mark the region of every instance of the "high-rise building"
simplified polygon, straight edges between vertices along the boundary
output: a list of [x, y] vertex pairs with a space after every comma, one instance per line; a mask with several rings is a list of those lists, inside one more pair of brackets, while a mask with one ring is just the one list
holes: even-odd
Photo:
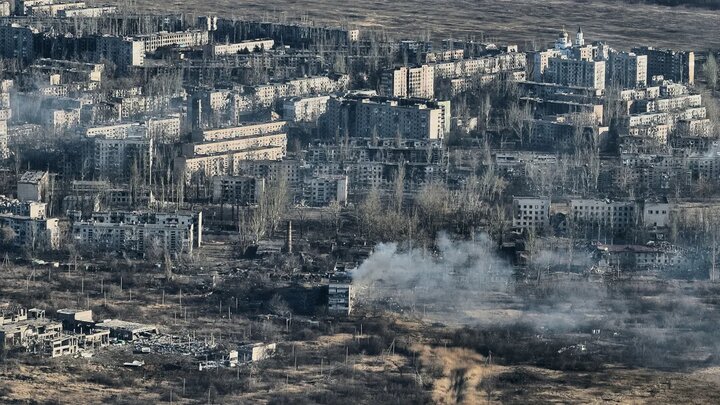
[[35, 56], [34, 40], [33, 39], [35, 31], [32, 28], [21, 26], [17, 24], [0, 26], [0, 57], [11, 59], [19, 59], [27, 62], [33, 60]]
[[619, 86], [622, 88], [631, 88], [644, 87], [647, 85], [648, 67], [648, 59], [647, 55], [640, 55], [633, 53], [610, 51], [607, 69], [607, 76], [608, 82], [612, 85]]
[[145, 57], [145, 43], [141, 40], [106, 35], [97, 38], [96, 43], [95, 58], [97, 61], [106, 60], [113, 62], [120, 70], [124, 70], [131, 66], [143, 66]]
[[544, 77], [546, 82], [567, 86], [571, 86], [592, 88], [601, 90], [605, 88], [605, 61], [580, 60], [561, 57], [553, 57], [548, 59], [548, 65]]
[[382, 90], [383, 94], [389, 97], [410, 98], [419, 98], [430, 99], [434, 98], [434, 68], [430, 65], [424, 65], [412, 68], [406, 67], [401, 67], [394, 70], [385, 72], [382, 77]]
[[423, 139], [427, 140], [444, 138], [448, 131], [450, 118], [450, 101], [429, 101], [421, 99], [403, 99], [380, 97], [371, 97], [351, 94], [341, 98], [332, 98], [328, 104], [327, 119], [328, 128], [339, 131], [338, 135], [343, 136], [367, 138], [384, 138]]
[[678, 51], [667, 49], [659, 49], [651, 47], [642, 47], [631, 49], [636, 55], [647, 55], [647, 83], [652, 82], [652, 78], [658, 76], [662, 76], [667, 80], [671, 80], [678, 83], [694, 84], [695, 57], [693, 51]]

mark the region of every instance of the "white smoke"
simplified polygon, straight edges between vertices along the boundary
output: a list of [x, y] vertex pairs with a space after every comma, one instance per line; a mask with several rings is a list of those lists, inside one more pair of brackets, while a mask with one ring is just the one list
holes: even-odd
[[417, 314], [433, 314], [463, 319], [469, 316], [466, 311], [483, 307], [489, 300], [486, 295], [505, 290], [511, 281], [513, 271], [508, 262], [497, 255], [492, 241], [485, 235], [481, 235], [473, 241], [453, 241], [442, 233], [437, 240], [437, 249], [433, 251], [416, 248], [403, 250], [397, 243], [387, 243], [378, 245], [372, 255], [357, 269], [352, 273], [357, 305], [371, 305], [379, 303], [396, 310], [413, 312]]

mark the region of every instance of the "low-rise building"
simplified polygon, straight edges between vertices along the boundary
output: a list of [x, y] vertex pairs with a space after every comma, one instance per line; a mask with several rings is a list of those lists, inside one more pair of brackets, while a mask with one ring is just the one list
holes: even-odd
[[30, 201], [47, 202], [51, 192], [51, 178], [49, 172], [39, 171], [29, 171], [22, 174], [17, 184], [17, 196], [20, 201]]
[[352, 312], [354, 300], [354, 293], [352, 285], [352, 277], [350, 273], [353, 270], [345, 265], [336, 265], [333, 273], [328, 276], [328, 312], [340, 315], [348, 315]]
[[292, 98], [283, 102], [283, 119], [294, 122], [315, 122], [326, 112], [330, 96], [318, 96], [316, 97]]
[[252, 176], [218, 176], [212, 178], [213, 195], [212, 199], [213, 203], [240, 205], [242, 206], [249, 205], [254, 205], [258, 203], [265, 189], [265, 179]]
[[541, 233], [549, 228], [550, 212], [550, 199], [543, 197], [513, 197], [513, 229]]
[[246, 52], [252, 52], [272, 49], [276, 42], [272, 39], [257, 39], [255, 40], [249, 40], [236, 43], [216, 44], [207, 45], [205, 49], [205, 55], [211, 57], [216, 57], [224, 55], [228, 55]]
[[138, 212], [98, 212], [92, 214], [90, 219], [77, 221], [72, 224], [72, 236], [80, 246], [97, 251], [130, 251], [140, 253], [146, 253], [153, 249], [159, 249], [173, 254], [182, 253], [191, 253], [195, 247], [200, 247], [202, 243], [202, 213], [186, 214], [181, 214]]
[[323, 175], [304, 179], [303, 198], [309, 205], [316, 206], [324, 206], [329, 204], [334, 201], [344, 206], [347, 202], [349, 183], [348, 185], [348, 175]]
[[18, 248], [33, 250], [55, 250], [61, 248], [61, 232], [58, 218], [33, 218], [29, 216], [10, 214], [0, 214], [0, 228], [8, 228], [12, 230], [12, 238], [11, 243]]
[[201, 47], [209, 44], [209, 32], [206, 30], [170, 32], [158, 32], [151, 34], [137, 36], [136, 39], [142, 41], [144, 45], [144, 49], [145, 53], [153, 53], [163, 47], [178, 47], [182, 48], [193, 47]]

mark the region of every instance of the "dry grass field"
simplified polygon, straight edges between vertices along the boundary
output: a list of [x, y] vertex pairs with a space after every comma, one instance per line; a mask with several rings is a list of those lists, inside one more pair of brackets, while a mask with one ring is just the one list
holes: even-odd
[[[720, 47], [720, 12], [693, 8], [656, 6], [643, 4], [628, 4], [622, 1], [544, 0], [449, 0], [442, 2], [423, 0], [405, 0], [401, 1], [369, 0], [354, 2], [335, 2], [324, 0], [224, 0], [192, 1], [173, 0], [160, 2], [152, 0], [132, 0], [134, 6], [147, 10], [198, 13], [213, 13], [223, 16], [234, 16], [242, 18], [270, 16], [291, 19], [307, 18], [319, 23], [332, 24], [346, 23], [362, 27], [383, 28], [399, 36], [412, 36], [429, 32], [436, 38], [453, 36], [460, 37], [471, 35], [530, 45], [534, 39], [539, 44], [552, 41], [561, 26], [574, 30], [579, 25], [583, 26], [588, 40], [603, 40], [617, 47], [628, 48], [635, 45], [649, 45], [702, 50]], [[127, 0], [114, 0], [115, 4], [127, 4]]]

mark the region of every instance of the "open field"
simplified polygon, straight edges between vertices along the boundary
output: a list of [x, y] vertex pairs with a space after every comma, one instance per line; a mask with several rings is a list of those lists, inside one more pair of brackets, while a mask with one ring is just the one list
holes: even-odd
[[[81, 397], [92, 403], [190, 403], [226, 403], [342, 403], [353, 397], [356, 404], [397, 403], [397, 399], [413, 396], [411, 403], [467, 404], [484, 403], [717, 403], [720, 397], [715, 337], [718, 313], [717, 286], [691, 282], [628, 281], [609, 287], [584, 281], [571, 288], [561, 283], [541, 294], [493, 293], [494, 300], [476, 301], [459, 319], [473, 319], [460, 329], [422, 320], [418, 312], [403, 310], [401, 315], [380, 309], [343, 319], [297, 316], [290, 325], [281, 318], [261, 316], [273, 310], [267, 303], [273, 292], [283, 293], [287, 283], [264, 276], [253, 277], [232, 269], [259, 269], [260, 262], [232, 259], [232, 246], [213, 241], [204, 248], [203, 270], [189, 262], [170, 282], [162, 280], [162, 271], [133, 270], [122, 260], [107, 269], [54, 272], [17, 265], [0, 271], [0, 296], [4, 301], [45, 308], [91, 307], [98, 318], [115, 317], [157, 323], [167, 332], [185, 337], [190, 332], [199, 341], [214, 338], [229, 345], [248, 340], [280, 343], [279, 355], [263, 363], [239, 369], [198, 372], [193, 359], [176, 354], [143, 356], [145, 369], [120, 368], [123, 362], [139, 358], [129, 346], [115, 346], [99, 351], [91, 358], [41, 359], [28, 354], [16, 354], [0, 359], [0, 403], [67, 403], [67, 398]], [[231, 297], [244, 297], [229, 319], [217, 307], [220, 301], [230, 302]], [[188, 318], [175, 319], [180, 307], [180, 288]], [[304, 313], [303, 306], [286, 296], [295, 313]], [[210, 271], [218, 271], [217, 285], [210, 290]]]
[[[302, 17], [318, 22], [330, 24], [346, 23], [362, 27], [383, 28], [399, 36], [420, 35], [428, 31], [436, 38], [452, 36], [464, 37], [472, 35], [479, 39], [482, 34], [487, 38], [496, 38], [499, 42], [510, 41], [529, 46], [534, 39], [539, 45], [554, 40], [558, 29], [563, 26], [573, 30], [581, 24], [588, 40], [602, 40], [618, 47], [628, 48], [642, 44], [699, 50], [720, 47], [720, 11], [706, 10], [693, 8], [656, 6], [644, 4], [629, 4], [619, 1], [537, 0], [519, 1], [497, 0], [450, 0], [441, 3], [424, 0], [391, 1], [377, 0], [338, 3], [321, 0], [297, 0], [291, 1], [269, 0], [212, 0], [203, 2], [135, 0], [136, 5], [143, 10], [212, 13], [222, 16], [235, 16], [239, 18], [260, 17], [296, 19]], [[120, 5], [125, 1], [113, 0]]]

